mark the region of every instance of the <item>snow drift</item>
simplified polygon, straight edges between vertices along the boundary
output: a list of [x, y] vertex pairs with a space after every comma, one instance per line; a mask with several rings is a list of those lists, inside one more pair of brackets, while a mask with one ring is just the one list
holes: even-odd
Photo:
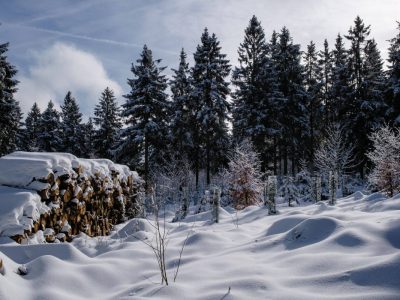
[[[0, 275], [0, 299], [161, 299], [308, 299], [399, 299], [400, 291], [400, 196], [387, 199], [381, 194], [366, 195], [360, 192], [339, 200], [334, 207], [321, 203], [295, 208], [279, 207], [279, 215], [268, 216], [267, 208], [251, 206], [236, 215], [234, 211], [224, 210], [219, 224], [211, 224], [207, 218], [211, 217], [209, 212], [193, 215], [193, 208], [185, 222], [172, 223], [167, 219], [166, 228], [170, 233], [166, 259], [168, 276], [172, 279], [178, 260], [181, 247], [189, 234], [183, 254], [177, 281], [161, 287], [157, 264], [151, 250], [140, 239], [152, 240], [154, 229], [150, 220], [134, 219], [116, 226], [111, 236], [92, 238], [82, 233], [69, 244], [18, 245], [11, 241], [4, 240], [0, 246], [0, 256], [4, 263], [4, 275]], [[26, 276], [18, 276], [15, 272], [22, 263], [29, 270]]]

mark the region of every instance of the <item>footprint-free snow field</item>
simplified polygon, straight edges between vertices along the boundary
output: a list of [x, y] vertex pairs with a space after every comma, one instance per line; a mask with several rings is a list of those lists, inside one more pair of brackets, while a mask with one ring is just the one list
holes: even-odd
[[[245, 209], [236, 214], [234, 210], [220, 208], [220, 224], [210, 224], [210, 212], [191, 214], [181, 223], [170, 223], [174, 214], [166, 214], [166, 228], [169, 232], [166, 262], [169, 286], [161, 285], [157, 262], [151, 249], [140, 240], [151, 241], [154, 235], [151, 221], [137, 218], [117, 226], [111, 236], [91, 238], [81, 234], [70, 243], [54, 244], [19, 245], [4, 237], [0, 245], [0, 258], [4, 261], [0, 276], [0, 299], [211, 299], [400, 299], [400, 196], [388, 199], [380, 194], [365, 195], [359, 192], [348, 197], [339, 199], [336, 206], [329, 206], [325, 202], [292, 208], [280, 207], [278, 215], [270, 216], [265, 208], [254, 206]], [[176, 281], [173, 280], [182, 245], [186, 240]], [[17, 269], [24, 264], [28, 272], [25, 276], [17, 275]]]

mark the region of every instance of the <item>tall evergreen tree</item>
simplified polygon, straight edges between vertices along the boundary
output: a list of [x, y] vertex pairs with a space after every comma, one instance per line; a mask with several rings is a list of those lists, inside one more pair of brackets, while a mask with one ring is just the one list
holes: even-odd
[[88, 122], [82, 125], [83, 137], [82, 157], [89, 158], [97, 157], [95, 154], [96, 151], [95, 142], [96, 133], [92, 119], [93, 118], [89, 118]]
[[351, 69], [351, 78], [353, 87], [354, 97], [357, 101], [360, 97], [362, 87], [363, 77], [363, 66], [365, 57], [364, 52], [365, 46], [368, 40], [368, 37], [370, 33], [370, 25], [366, 26], [361, 18], [357, 16], [354, 22], [354, 26], [349, 29], [348, 33], [345, 37], [352, 43], [348, 52], [349, 66]]
[[282, 137], [280, 143], [280, 151], [283, 162], [283, 174], [288, 174], [288, 162], [290, 157], [291, 165], [291, 170], [294, 175], [295, 169], [301, 155], [303, 138], [308, 134], [308, 121], [306, 117], [306, 93], [303, 84], [303, 68], [300, 62], [301, 58], [300, 45], [293, 43], [292, 38], [288, 29], [284, 27], [279, 34], [279, 40], [277, 46], [277, 52], [275, 60], [277, 69], [280, 89], [285, 99], [285, 101], [281, 109]]
[[388, 112], [388, 119], [390, 123], [396, 125], [394, 126], [400, 127], [400, 22], [397, 22], [398, 26], [398, 32], [396, 36], [390, 40], [390, 44], [388, 58], [388, 72], [387, 70], [388, 77], [388, 81], [387, 85], [386, 94], [387, 103], [389, 107]]
[[62, 128], [60, 120], [60, 113], [55, 109], [52, 101], [50, 100], [46, 109], [41, 115], [40, 124], [39, 129], [40, 127], [38, 138], [38, 144], [40, 151], [51, 152], [61, 151], [62, 147]]
[[381, 123], [383, 108], [383, 98], [381, 82], [383, 78], [382, 63], [379, 52], [374, 41], [368, 39], [370, 31], [370, 26], [365, 26], [361, 18], [357, 17], [354, 23], [354, 27], [350, 27], [349, 34], [345, 37], [352, 43], [349, 52], [349, 58], [350, 76], [352, 91], [350, 99], [350, 112], [348, 120], [350, 124], [351, 134], [355, 139], [355, 150], [357, 159], [360, 163], [359, 170], [362, 177], [364, 176], [364, 168], [367, 161], [366, 154], [370, 143], [368, 137], [374, 127]]
[[127, 80], [131, 88], [131, 92], [125, 96], [126, 102], [123, 106], [123, 111], [122, 115], [126, 118], [127, 127], [123, 130], [124, 141], [120, 148], [120, 152], [130, 145], [136, 145], [142, 151], [144, 151], [144, 175], [146, 192], [149, 184], [149, 172], [150, 158], [157, 159], [162, 153], [168, 132], [168, 121], [170, 105], [165, 91], [167, 87], [167, 80], [162, 72], [166, 67], [157, 67], [161, 60], [154, 60], [151, 50], [145, 45], [136, 65], [132, 65], [131, 70], [135, 77]]
[[38, 149], [38, 139], [40, 131], [41, 113], [39, 108], [36, 102], [35, 102], [32, 107], [30, 111], [29, 111], [25, 120], [25, 128], [23, 136], [23, 140], [24, 150], [29, 151], [37, 151]]
[[304, 82], [307, 94], [307, 98], [306, 107], [307, 111], [305, 112], [308, 119], [307, 126], [309, 130], [306, 135], [307, 139], [306, 148], [308, 153], [308, 159], [311, 163], [311, 167], [313, 168], [313, 161], [316, 144], [316, 138], [320, 133], [319, 129], [322, 123], [322, 100], [325, 96], [323, 92], [324, 82], [322, 76], [322, 69], [318, 60], [318, 54], [316, 50], [315, 43], [311, 41], [304, 56]]
[[225, 54], [221, 54], [221, 48], [215, 34], [209, 35], [206, 27], [201, 37], [201, 42], [197, 47], [194, 57], [195, 64], [192, 71], [193, 83], [194, 90], [192, 95], [199, 104], [199, 109], [197, 117], [200, 126], [201, 134], [200, 142], [204, 144], [207, 180], [208, 185], [210, 182], [212, 172], [216, 172], [219, 167], [226, 163], [226, 155], [229, 144], [229, 140], [227, 122], [229, 118], [228, 114], [230, 110], [230, 106], [227, 97], [229, 93], [229, 83], [226, 79], [230, 72], [230, 66]]
[[264, 131], [260, 134], [265, 134], [265, 129], [257, 129], [263, 125], [259, 115], [265, 112], [259, 109], [259, 104], [262, 97], [262, 87], [261, 72], [267, 56], [267, 45], [263, 28], [257, 18], [253, 16], [245, 30], [244, 42], [240, 44], [238, 51], [239, 59], [239, 66], [233, 70], [232, 81], [236, 88], [232, 96], [234, 100], [233, 111], [233, 131], [235, 140], [240, 141], [247, 137], [251, 137], [253, 143], [258, 144], [263, 143], [263, 140], [257, 143], [257, 139], [258, 131]]
[[262, 163], [261, 167], [264, 172], [268, 167], [268, 161], [276, 155], [275, 142], [280, 132], [280, 129], [277, 121], [278, 115], [277, 109], [282, 98], [277, 83], [277, 75], [275, 67], [265, 39], [265, 35], [260, 23], [254, 15], [245, 31], [244, 41], [240, 45], [238, 52], [240, 66], [235, 68], [232, 77], [232, 82], [237, 87], [233, 95], [233, 127], [234, 139], [239, 142], [249, 137], [257, 152], [260, 153]]
[[333, 60], [332, 65], [332, 76], [331, 99], [329, 123], [338, 124], [344, 127], [346, 126], [352, 109], [350, 99], [352, 93], [350, 77], [350, 70], [347, 57], [349, 56], [344, 46], [343, 38], [338, 33], [336, 40], [334, 49], [332, 53]]
[[175, 153], [181, 156], [183, 155], [189, 157], [193, 150], [193, 136], [197, 126], [195, 120], [196, 112], [196, 106], [191, 101], [191, 93], [192, 91], [189, 65], [186, 61], [187, 56], [183, 48], [180, 54], [180, 60], [178, 69], [171, 69], [174, 73], [173, 78], [170, 82], [171, 91], [172, 93], [171, 114], [171, 126], [170, 124], [172, 139], [172, 145]]
[[0, 117], [0, 156], [7, 154], [15, 150], [17, 146], [17, 140], [21, 123], [20, 123], [22, 116], [21, 110], [18, 102], [14, 98], [14, 94], [17, 90], [18, 81], [14, 78], [17, 72], [16, 68], [7, 61], [7, 56], [5, 55], [8, 50], [8, 43], [0, 44]]
[[63, 136], [62, 151], [67, 152], [73, 154], [77, 156], [81, 156], [83, 152], [83, 132], [82, 119], [82, 115], [79, 110], [79, 107], [75, 99], [70, 91], [68, 91], [64, 99], [63, 105], [61, 107], [61, 111]]
[[333, 108], [331, 96], [332, 97], [331, 89], [332, 87], [332, 53], [329, 49], [329, 45], [327, 40], [325, 38], [323, 46], [324, 46], [323, 50], [318, 53], [319, 59], [319, 64], [321, 71], [320, 80], [322, 84], [321, 93], [322, 101], [324, 109], [324, 117], [325, 125], [332, 122], [332, 114]]
[[94, 114], [94, 123], [98, 128], [94, 135], [93, 140], [95, 152], [95, 156], [105, 158], [111, 159], [114, 157], [113, 150], [118, 143], [119, 131], [122, 127], [122, 123], [120, 115], [121, 114], [113, 91], [107, 87], [102, 93], [98, 103], [95, 107]]

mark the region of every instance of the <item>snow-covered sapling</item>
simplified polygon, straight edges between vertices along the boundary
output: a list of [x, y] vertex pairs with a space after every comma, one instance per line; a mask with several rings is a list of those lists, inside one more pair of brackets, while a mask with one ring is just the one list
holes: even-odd
[[337, 188], [338, 174], [339, 173], [330, 171], [329, 174], [329, 183], [328, 181], [329, 187], [329, 202], [331, 205], [335, 205], [336, 201], [337, 193]]
[[188, 190], [188, 188], [187, 187], [183, 187], [182, 190], [182, 197], [181, 206], [178, 211], [177, 211], [173, 220], [171, 221], [174, 222], [180, 221], [182, 220], [187, 216], [189, 207]]
[[210, 194], [209, 190], [205, 190], [203, 197], [201, 197], [200, 202], [196, 211], [196, 213], [198, 213], [205, 212], [207, 208], [207, 205], [210, 201]]
[[295, 184], [294, 183], [293, 177], [289, 176], [287, 176], [283, 178], [283, 184], [281, 188], [280, 189], [280, 193], [288, 203], [289, 208], [290, 207], [293, 206], [293, 202], [295, 199], [297, 203], [298, 199], [297, 201], [298, 195], [298, 190]]
[[373, 143], [373, 150], [367, 153], [368, 158], [373, 162], [373, 168], [371, 173], [369, 176], [369, 182], [380, 190], [386, 193], [391, 197], [396, 193], [400, 192], [400, 130], [392, 129], [388, 126], [385, 126], [371, 134], [370, 139]]
[[314, 157], [315, 166], [319, 169], [322, 174], [328, 175], [330, 171], [336, 171], [340, 174], [342, 174], [347, 170], [355, 167], [356, 165], [353, 154], [354, 148], [345, 138], [344, 128], [336, 126], [331, 125], [326, 131], [325, 137], [322, 141], [320, 145], [316, 150]]
[[275, 199], [277, 192], [277, 177], [275, 176], [268, 176], [267, 183], [268, 192], [267, 190], [268, 197], [267, 204], [269, 210], [269, 214], [275, 214], [277, 213], [276, 208], [276, 203]]
[[220, 188], [216, 187], [215, 186], [212, 190], [212, 222], [214, 223], [218, 223], [219, 221], [219, 214], [220, 200], [221, 192]]
[[235, 147], [233, 155], [229, 163], [229, 167], [226, 175], [228, 182], [230, 192], [229, 193], [233, 201], [233, 203], [236, 209], [241, 209], [245, 207], [259, 203], [262, 195], [263, 184], [261, 179], [262, 175], [260, 168], [261, 163], [257, 152], [255, 152], [250, 141], [246, 140], [242, 142], [242, 143]]
[[317, 202], [321, 201], [322, 189], [322, 180], [321, 176], [316, 176], [315, 188], [316, 194], [316, 202]]

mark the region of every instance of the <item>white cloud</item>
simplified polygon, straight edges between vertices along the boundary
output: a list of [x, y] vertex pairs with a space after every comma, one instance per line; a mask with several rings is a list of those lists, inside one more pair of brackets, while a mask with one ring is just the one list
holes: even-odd
[[114, 90], [116, 97], [122, 95], [122, 88], [118, 83], [109, 78], [106, 71], [103, 66], [102, 62], [92, 54], [81, 50], [72, 45], [59, 42], [41, 52], [33, 52], [33, 64], [29, 69], [28, 74], [18, 78], [20, 82], [19, 86], [19, 90], [16, 97], [20, 102], [23, 112], [27, 112], [35, 100], [43, 110], [51, 98], [56, 104], [61, 105], [67, 91], [70, 90], [77, 100], [82, 112], [87, 116], [92, 114], [94, 106], [97, 102], [101, 93], [107, 86]]

